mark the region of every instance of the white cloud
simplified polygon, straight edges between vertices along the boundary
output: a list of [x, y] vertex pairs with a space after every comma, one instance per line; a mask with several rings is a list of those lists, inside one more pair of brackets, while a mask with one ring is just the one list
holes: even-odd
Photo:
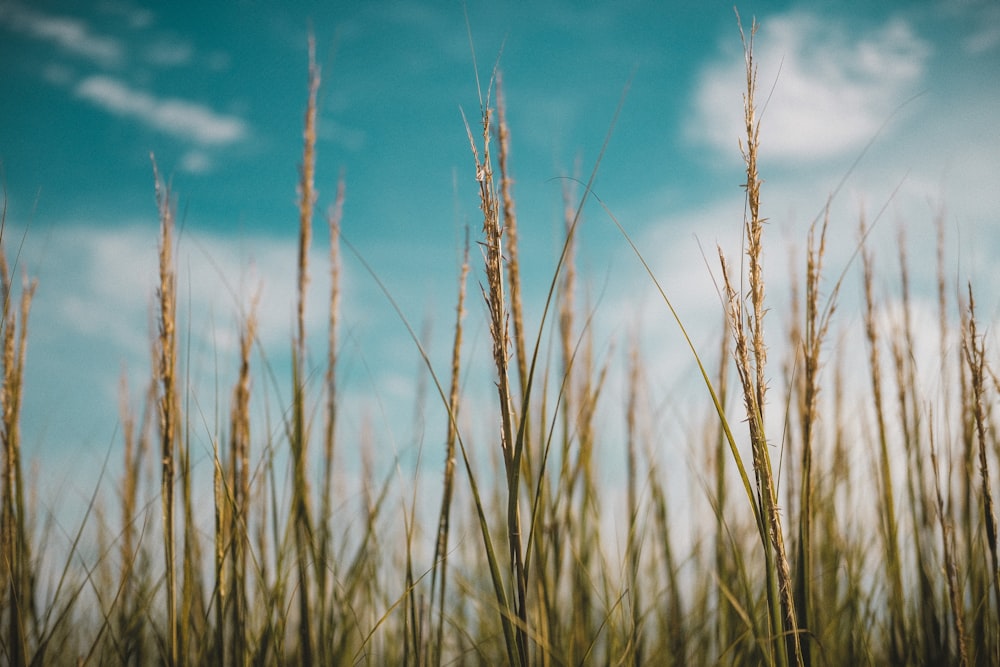
[[[52, 317], [59, 323], [51, 331], [72, 332], [82, 340], [98, 340], [118, 347], [124, 357], [143, 355], [148, 348], [148, 312], [156, 275], [150, 270], [156, 266], [155, 229], [144, 231], [137, 227], [110, 231], [95, 228], [73, 228], [63, 230], [47, 249], [42, 260], [43, 266], [56, 267], [56, 271], [46, 270], [42, 281], [54, 294], [49, 300], [53, 309]], [[44, 311], [36, 315], [41, 321], [46, 318]]]
[[[35, 300], [31, 325], [43, 334], [31, 338], [32, 358], [38, 360], [29, 369], [29, 380], [42, 396], [57, 395], [68, 387], [88, 387], [72, 396], [73, 410], [84, 416], [83, 430], [97, 429], [97, 424], [114, 424], [121, 368], [127, 368], [133, 392], [147, 382], [157, 275], [157, 223], [151, 219], [110, 229], [93, 223], [64, 227], [45, 245], [42, 258], [29, 257], [28, 267], [41, 268], [40, 291], [46, 297]], [[186, 230], [179, 233], [176, 256], [179, 335], [184, 337], [185, 364], [191, 364], [184, 380], [200, 390], [200, 397], [210, 397], [235, 374], [242, 312], [249, 308], [252, 295], [259, 293], [257, 337], [271, 360], [287, 353], [295, 313], [296, 239], [249, 236], [241, 239]], [[312, 256], [314, 269], [307, 323], [316, 345], [322, 345], [325, 297], [329, 284], [323, 264], [326, 250], [317, 243]], [[54, 365], [65, 370], [57, 381], [50, 370]], [[260, 390], [266, 391], [267, 379], [261, 379]]]
[[155, 19], [154, 13], [148, 9], [136, 7], [127, 2], [121, 2], [105, 0], [101, 3], [100, 10], [104, 13], [123, 18], [129, 26], [136, 29], [140, 29], [150, 27], [153, 23]]
[[202, 174], [211, 171], [214, 165], [210, 156], [203, 151], [197, 150], [192, 150], [187, 152], [182, 156], [180, 167], [182, 171], [194, 174]]
[[347, 150], [351, 152], [359, 152], [363, 150], [366, 144], [367, 137], [365, 131], [362, 129], [344, 124], [331, 117], [326, 117], [321, 120], [320, 127], [320, 134], [321, 138], [333, 141]]
[[34, 38], [53, 43], [62, 49], [75, 55], [84, 57], [106, 65], [115, 63], [121, 60], [123, 53], [123, 46], [115, 39], [95, 34], [89, 28], [85, 22], [71, 18], [44, 14], [18, 4], [13, 3], [0, 6], [0, 23], [6, 23], [15, 31], [26, 34]]
[[221, 51], [214, 51], [207, 56], [206, 61], [206, 66], [210, 71], [221, 72], [228, 71], [232, 64], [232, 59], [229, 54]]
[[[60, 232], [59, 239], [46, 247], [45, 265], [59, 268], [42, 281], [51, 288], [55, 322], [47, 323], [56, 331], [80, 334], [83, 338], [94, 337], [141, 362], [148, 350], [148, 318], [156, 290], [158, 227], [154, 220], [113, 229], [92, 225], [73, 226]], [[179, 302], [183, 302], [181, 317], [196, 324], [191, 332], [197, 345], [217, 345], [220, 354], [235, 350], [238, 318], [257, 295], [258, 339], [282, 352], [291, 336], [296, 298], [297, 239], [294, 234], [278, 239], [267, 236], [246, 235], [237, 240], [225, 235], [186, 230], [175, 233]], [[315, 241], [311, 253], [307, 324], [313, 332], [323, 330], [329, 282], [327, 248], [320, 238]]]
[[42, 74], [44, 79], [55, 85], [62, 86], [70, 85], [74, 77], [74, 73], [71, 69], [59, 64], [52, 63], [44, 67]]
[[[875, 30], [859, 31], [841, 21], [800, 11], [764, 19], [754, 41], [754, 55], [758, 68], [758, 110], [768, 135], [768, 153], [771, 158], [793, 163], [813, 161], [859, 151], [901, 104], [918, 92], [930, 48], [906, 21], [896, 17]], [[703, 71], [695, 94], [693, 119], [687, 129], [690, 136], [732, 156], [737, 141], [744, 134], [740, 91], [745, 89], [745, 64], [741, 54], [729, 53], [725, 61], [714, 63]]]
[[145, 54], [146, 59], [151, 63], [158, 66], [169, 67], [184, 65], [190, 63], [194, 54], [193, 48], [188, 43], [169, 40], [161, 40], [154, 43], [147, 47]]
[[963, 40], [963, 46], [966, 51], [973, 54], [978, 54], [987, 52], [996, 49], [1000, 44], [1000, 26], [994, 25], [986, 25], [980, 27], [975, 33]]
[[226, 145], [242, 140], [248, 132], [247, 124], [239, 117], [219, 114], [207, 107], [191, 101], [174, 98], [157, 98], [145, 92], [133, 89], [119, 80], [108, 76], [97, 75], [86, 78], [78, 84], [75, 91], [78, 96], [114, 114], [137, 119], [149, 126], [172, 135], [204, 145]]

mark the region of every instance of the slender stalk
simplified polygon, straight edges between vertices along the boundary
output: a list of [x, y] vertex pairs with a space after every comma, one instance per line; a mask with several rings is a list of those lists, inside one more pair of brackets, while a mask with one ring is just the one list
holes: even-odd
[[[0, 334], [2, 338], [2, 384], [0, 390], [0, 435], [3, 449], [3, 497], [0, 512], [0, 527], [3, 533], [0, 571], [5, 577], [4, 592], [0, 594], [0, 601], [7, 605], [8, 623], [6, 634], [0, 636], [11, 665], [19, 666], [28, 664], [30, 659], [29, 635], [35, 610], [34, 585], [36, 574], [33, 570], [30, 538], [27, 524], [30, 514], [25, 504], [25, 484], [21, 461], [20, 415], [22, 401], [27, 342], [27, 323], [36, 282], [25, 279], [21, 294], [19, 314], [15, 315], [11, 310], [12, 278], [3, 247], [0, 242], [0, 280], [2, 284]], [[5, 227], [6, 219], [6, 198], [0, 217], [0, 231]], [[4, 593], [10, 600], [4, 600]]]
[[315, 59], [315, 40], [309, 35], [309, 55], [308, 100], [305, 117], [303, 157], [300, 172], [299, 195], [299, 224], [297, 303], [297, 331], [293, 353], [293, 384], [292, 429], [289, 435], [293, 472], [292, 528], [294, 536], [298, 582], [296, 593], [298, 600], [298, 655], [302, 664], [313, 664], [314, 649], [311, 619], [311, 589], [309, 567], [323, 567], [311, 556], [314, 546], [313, 529], [309, 505], [309, 486], [306, 471], [308, 456], [308, 435], [306, 421], [306, 399], [305, 392], [307, 355], [305, 317], [308, 277], [308, 258], [311, 240], [313, 208], [316, 198], [314, 187], [317, 99], [320, 82], [320, 71]]
[[117, 632], [123, 639], [120, 654], [126, 663], [133, 659], [140, 665], [142, 661], [141, 597], [137, 560], [142, 549], [141, 535], [136, 532], [138, 497], [142, 467], [148, 447], [148, 408], [156, 390], [155, 384], [150, 383], [146, 396], [146, 405], [139, 424], [135, 424], [135, 417], [128, 400], [128, 387], [124, 370], [121, 377], [120, 404], [120, 414], [124, 444], [123, 452], [122, 503], [120, 547], [120, 570], [118, 586], [121, 593], [117, 616]]
[[176, 384], [177, 350], [176, 345], [176, 279], [173, 258], [173, 237], [174, 217], [169, 188], [161, 181], [154, 160], [153, 164], [160, 221], [158, 309], [158, 333], [154, 346], [156, 360], [154, 373], [159, 385], [158, 405], [161, 460], [161, 494], [163, 525], [166, 609], [167, 621], [166, 662], [171, 666], [181, 663], [177, 599], [174, 490], [175, 484], [176, 429], [179, 422], [179, 402]]
[[443, 654], [444, 629], [446, 616], [447, 565], [449, 536], [454, 488], [455, 454], [457, 431], [456, 419], [459, 413], [459, 398], [462, 338], [467, 278], [469, 270], [469, 246], [467, 234], [460, 275], [454, 339], [452, 349], [452, 357], [449, 400], [450, 416], [447, 427], [445, 464], [441, 508], [439, 514], [434, 556], [432, 563], [430, 608], [433, 611], [436, 594], [438, 605], [438, 622], [431, 655], [431, 664], [440, 664]]
[[[866, 248], [862, 248], [862, 260], [865, 307], [865, 331], [869, 355], [869, 367], [877, 428], [878, 445], [877, 456], [881, 530], [886, 558], [885, 565], [885, 574], [888, 580], [890, 597], [890, 660], [897, 665], [905, 661], [906, 642], [901, 565], [893, 484], [888, 446], [889, 442], [885, 417], [879, 347], [879, 334], [875, 319], [875, 305], [873, 293], [874, 272], [871, 254]], [[865, 231], [865, 221], [862, 215], [861, 224], [862, 236]]]
[[517, 217], [512, 191], [513, 181], [508, 164], [510, 153], [510, 131], [507, 123], [505, 98], [501, 72], [498, 70], [496, 76], [496, 106], [497, 118], [496, 131], [499, 149], [497, 163], [500, 174], [500, 193], [502, 202], [503, 230], [507, 238], [506, 248], [508, 281], [510, 288], [510, 303], [513, 332], [512, 339], [517, 367], [523, 413], [527, 413], [523, 406], [527, 387], [527, 375], [526, 334], [524, 330], [522, 307], [520, 269], [518, 253], [518, 240]]
[[[821, 312], [819, 298], [827, 227], [829, 220], [828, 207], [816, 239], [817, 225], [810, 227], [807, 251], [806, 284], [805, 334], [802, 343], [803, 373], [801, 426], [802, 430], [802, 443], [799, 511], [797, 576], [795, 582], [795, 601], [799, 627], [809, 629], [815, 624], [813, 618], [814, 597], [809, 586], [814, 577], [813, 560], [813, 522], [815, 495], [813, 449], [818, 412], [819, 381], [821, 348], [827, 332], [834, 307], [832, 299], [830, 307]], [[811, 664], [811, 645], [807, 642], [802, 645], [802, 658], [805, 665]]]
[[[714, 476], [714, 502], [718, 509], [715, 513], [714, 558], [714, 573], [720, 583], [731, 580], [731, 567], [727, 552], [726, 527], [724, 519], [727, 505], [727, 486], [725, 460], [727, 441], [724, 421], [719, 420], [719, 424], [715, 437], [715, 444], [712, 465]], [[718, 374], [716, 382], [719, 404], [724, 406], [728, 403], [730, 350], [731, 337], [725, 334], [720, 336], [719, 363]], [[719, 608], [715, 639], [720, 650], [732, 642], [734, 630], [730, 623], [733, 617], [729, 611], [732, 606], [725, 603], [725, 593], [719, 585], [717, 604]], [[723, 314], [724, 324], [728, 323], [728, 314]]]
[[943, 662], [946, 658], [942, 637], [941, 621], [935, 600], [938, 569], [929, 562], [929, 552], [932, 548], [930, 537], [933, 531], [931, 496], [926, 487], [925, 454], [920, 445], [922, 435], [920, 402], [916, 366], [910, 284], [904, 227], [900, 226], [898, 233], [898, 253], [903, 322], [901, 328], [891, 340], [891, 351], [895, 370], [899, 416], [907, 467], [905, 478], [908, 511], [914, 528], [913, 549], [919, 586], [918, 607], [922, 631], [917, 635], [924, 643], [915, 648], [932, 663]]
[[239, 345], [239, 369], [237, 381], [233, 389], [230, 423], [230, 492], [232, 500], [230, 504], [228, 536], [230, 555], [230, 588], [234, 595], [229, 602], [230, 646], [230, 662], [235, 665], [246, 665], [249, 661], [249, 643], [247, 627], [249, 622], [247, 579], [248, 575], [250, 506], [250, 396], [251, 392], [250, 353], [256, 337], [257, 318], [256, 313], [256, 299], [253, 300], [240, 334]]
[[960, 596], [958, 566], [956, 560], [956, 551], [954, 529], [951, 520], [947, 516], [941, 488], [940, 471], [937, 453], [932, 436], [930, 443], [930, 455], [934, 478], [935, 495], [938, 524], [941, 531], [941, 540], [948, 591], [948, 599], [951, 607], [953, 627], [956, 638], [956, 651], [958, 658], [957, 662], [960, 667], [966, 667], [969, 663], [967, 648], [967, 639], [964, 626], [964, 610]]
[[219, 449], [218, 441], [213, 437], [213, 489], [214, 511], [214, 565], [215, 587], [214, 630], [212, 660], [215, 664], [226, 665], [226, 638], [225, 634], [227, 615], [232, 604], [230, 589], [231, 583], [228, 579], [226, 570], [227, 562], [226, 555], [229, 540], [230, 516], [232, 512], [232, 500], [227, 488], [226, 472]]
[[[637, 667], [642, 664], [642, 643], [640, 629], [642, 613], [639, 579], [639, 570], [640, 564], [637, 485], [637, 413], [640, 378], [639, 347], [637, 339], [633, 341], [629, 357], [629, 368], [628, 391], [626, 409], [626, 474], [627, 496], [627, 531], [626, 546], [627, 580], [631, 601], [631, 610], [628, 646], [631, 652], [631, 662]], [[668, 535], [664, 534], [664, 539], [668, 539]]]
[[524, 570], [518, 499], [518, 473], [515, 458], [514, 426], [515, 420], [508, 369], [511, 346], [505, 290], [503, 247], [504, 232], [493, 174], [492, 159], [490, 151], [491, 121], [492, 112], [487, 103], [482, 109], [482, 126], [483, 156], [481, 160], [470, 129], [468, 134], [476, 165], [476, 179], [480, 187], [480, 203], [483, 214], [483, 247], [487, 285], [481, 289], [488, 309], [493, 361], [496, 368], [500, 418], [500, 441], [507, 481], [507, 532], [512, 582], [514, 589], [514, 614], [519, 621], [515, 629], [515, 655], [508, 656], [519, 664], [527, 664], [527, 633], [526, 584]]
[[[985, 344], [977, 329], [973, 291], [970, 283], [968, 287], [968, 326], [966, 339], [964, 343], [964, 351], [969, 370], [972, 386], [972, 401], [978, 447], [978, 460], [982, 499], [982, 513], [989, 559], [988, 577], [994, 597], [995, 611], [1000, 615], [1000, 557], [998, 557], [998, 536], [997, 521], [988, 467], [987, 442], [987, 423], [985, 408], [985, 379], [986, 375]], [[1000, 638], [995, 633], [993, 639], [995, 654], [989, 658], [1000, 664]]]
[[578, 373], [574, 367], [575, 356], [574, 329], [576, 273], [575, 268], [575, 248], [573, 195], [568, 182], [563, 186], [563, 208], [565, 241], [564, 266], [558, 293], [558, 320], [559, 348], [562, 378], [562, 401], [557, 405], [562, 427], [561, 468], [558, 482], [563, 508], [562, 524], [566, 533], [572, 537], [568, 545], [575, 561], [570, 569], [571, 609], [569, 631], [570, 662], [579, 662], [589, 643], [585, 628], [592, 626], [593, 592], [589, 583], [592, 548], [589, 533], [587, 502], [589, 493], [585, 473], [588, 459], [582, 425], [576, 422], [582, 413], [582, 404], [586, 399], [575, 380], [582, 372]]
[[[203, 640], [206, 617], [203, 592], [203, 583], [200, 566], [201, 554], [199, 535], [195, 522], [192, 492], [193, 486], [191, 468], [191, 437], [189, 424], [185, 424], [183, 434], [178, 441], [177, 450], [180, 477], [183, 538], [181, 568], [182, 575], [178, 640], [178, 650], [181, 664], [201, 662], [204, 658], [198, 652], [209, 643]], [[185, 401], [189, 403], [193, 395], [189, 391], [185, 395]], [[187, 404], [183, 411], [190, 414]]]
[[745, 184], [747, 212], [745, 224], [746, 251], [751, 312], [744, 313], [743, 302], [730, 283], [723, 259], [725, 290], [729, 298], [730, 325], [734, 333], [738, 375], [742, 384], [748, 419], [761, 522], [759, 529], [767, 563], [769, 607], [773, 632], [785, 639], [776, 644], [779, 664], [803, 664], [790, 570], [785, 550], [780, 514], [777, 502], [777, 487], [773, 476], [770, 455], [764, 429], [764, 412], [766, 385], [765, 371], [767, 351], [763, 333], [763, 321], [766, 310], [762, 266], [762, 234], [765, 221], [760, 212], [760, 187], [762, 182], [757, 172], [757, 158], [759, 147], [759, 122], [756, 116], [756, 66], [753, 59], [753, 38], [758, 26], [754, 20], [748, 39], [740, 23], [746, 66], [746, 92], [744, 96], [744, 111], [746, 142], [740, 144], [746, 166], [747, 179]]
[[340, 314], [341, 284], [340, 234], [345, 196], [345, 183], [342, 176], [339, 181], [336, 199], [327, 216], [330, 238], [330, 290], [327, 349], [327, 365], [325, 378], [326, 394], [322, 490], [319, 526], [319, 555], [317, 567], [318, 645], [320, 662], [329, 663], [328, 647], [332, 645], [334, 628], [330, 615], [330, 593], [328, 589], [328, 569], [327, 564], [330, 560], [333, 482], [333, 471], [338, 415], [337, 367], [338, 357], [338, 329]]

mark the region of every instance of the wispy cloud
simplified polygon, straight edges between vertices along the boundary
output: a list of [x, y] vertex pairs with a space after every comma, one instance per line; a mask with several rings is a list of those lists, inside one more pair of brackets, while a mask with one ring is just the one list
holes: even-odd
[[364, 130], [357, 127], [346, 125], [329, 116], [321, 119], [319, 134], [320, 138], [334, 142], [349, 151], [355, 153], [362, 151], [365, 147], [367, 142], [367, 136]]
[[[53, 291], [39, 315], [52, 333], [94, 338], [141, 363], [148, 352], [150, 306], [154, 302], [157, 276], [158, 223], [151, 219], [107, 227], [102, 223], [70, 223], [44, 249], [44, 258], [28, 254], [28, 265], [48, 267], [43, 280]], [[175, 253], [185, 317], [199, 324], [190, 332], [196, 345], [218, 344], [223, 352], [236, 351], [239, 315], [257, 299], [258, 340], [277, 354], [283, 350], [292, 329], [296, 288], [297, 237], [293, 234], [280, 237], [247, 233], [236, 239], [225, 233], [207, 233], [185, 228], [179, 236]], [[327, 321], [324, 307], [329, 295], [328, 249], [317, 244], [308, 259], [316, 274], [309, 284], [307, 325], [319, 341]], [[345, 301], [359, 303], [353, 278], [346, 269], [342, 276]], [[364, 319], [367, 308], [362, 304], [351, 307], [358, 319]]]
[[[110, 71], [127, 71], [131, 58], [137, 55], [141, 61], [159, 69], [190, 65], [197, 55], [191, 43], [172, 35], [164, 35], [135, 50], [130, 50], [124, 40], [97, 33], [87, 21], [63, 15], [43, 13], [17, 3], [0, 3], [0, 26], [29, 38], [53, 44], [65, 53], [91, 61], [101, 72], [79, 79], [75, 64], [65, 59], [48, 63], [41, 68], [41, 75], [46, 81], [72, 91], [77, 97], [118, 116], [138, 121], [147, 126], [203, 147], [217, 147], [233, 144], [245, 138], [249, 131], [246, 121], [237, 116], [220, 113], [198, 102], [176, 97], [165, 97], [137, 88]], [[152, 14], [113, 2], [104, 8], [107, 13], [122, 15], [134, 29], [143, 29], [152, 24]], [[211, 170], [211, 162], [204, 152], [196, 152], [185, 157], [185, 171], [202, 173]], [[223, 55], [216, 53], [210, 57], [209, 68], [220, 69], [215, 62]]]
[[[859, 150], [902, 103], [918, 92], [931, 47], [901, 18], [892, 19], [876, 29], [860, 31], [844, 22], [804, 12], [794, 12], [763, 19], [755, 44], [755, 59], [758, 64], [759, 105], [769, 93], [763, 120], [769, 127], [768, 153], [772, 158], [794, 163], [820, 160]], [[688, 127], [689, 136], [731, 155], [742, 125], [739, 95], [745, 75], [743, 58], [730, 52], [724, 62], [717, 62], [704, 69], [694, 97], [694, 119]]]
[[[157, 276], [157, 224], [154, 218], [110, 227], [105, 223], [82, 223], [63, 226], [43, 248], [31, 246], [27, 260], [29, 267], [47, 267], [40, 279], [49, 298], [38, 300], [32, 313], [33, 326], [43, 333], [32, 339], [32, 356], [44, 362], [30, 365], [29, 378], [40, 396], [58, 395], [66, 387], [87, 387], [87, 391], [73, 397], [74, 409], [81, 409], [83, 430], [95, 429], [97, 424], [114, 424], [121, 369], [128, 369], [130, 386], [142, 387], [149, 377], [149, 351]], [[283, 359], [295, 317], [297, 243], [294, 234], [283, 237], [246, 235], [238, 240], [227, 234], [202, 234], [187, 229], [178, 234], [176, 253], [180, 326], [185, 332], [185, 351], [192, 368], [187, 385], [208, 402], [226, 378], [234, 378], [242, 316], [257, 299], [257, 341], [269, 360]], [[324, 341], [329, 289], [326, 248], [315, 247], [309, 260], [315, 271], [310, 287], [307, 323], [313, 341]], [[365, 321], [367, 309], [355, 293], [349, 270], [344, 272], [344, 298], [351, 306], [353, 322]], [[63, 370], [60, 374], [42, 372], [54, 364]], [[51, 437], [72, 435], [50, 432]], [[270, 391], [263, 383], [259, 391]]]
[[57, 86], [66, 86], [71, 85], [74, 77], [74, 73], [72, 69], [60, 64], [54, 63], [50, 63], [43, 68], [42, 75], [45, 80]]
[[975, 54], [986, 53], [995, 49], [1000, 45], [1000, 25], [992, 24], [988, 24], [982, 26], [971, 35], [962, 41], [963, 47], [966, 51]]
[[182, 171], [193, 174], [202, 174], [211, 171], [214, 165], [213, 161], [209, 155], [203, 151], [199, 150], [191, 150], [184, 153], [181, 160], [180, 167]]
[[95, 61], [103, 65], [110, 65], [119, 62], [123, 56], [123, 46], [117, 39], [93, 33], [86, 22], [73, 18], [42, 13], [16, 3], [0, 5], [0, 23], [5, 24], [14, 31], [54, 44], [66, 52]]
[[153, 11], [145, 8], [133, 6], [129, 1], [105, 0], [100, 4], [100, 11], [106, 14], [122, 18], [131, 27], [137, 29], [147, 28], [153, 24], [155, 20], [155, 15]]
[[235, 143], [245, 138], [249, 131], [245, 120], [235, 116], [220, 114], [201, 104], [178, 98], [158, 98], [146, 92], [134, 89], [116, 78], [102, 75], [96, 75], [84, 79], [75, 88], [76, 95], [116, 115], [135, 119], [152, 128], [203, 145], [219, 146]]
[[190, 43], [165, 39], [154, 42], [145, 49], [145, 59], [151, 64], [163, 67], [174, 67], [188, 64], [193, 60], [194, 50]]

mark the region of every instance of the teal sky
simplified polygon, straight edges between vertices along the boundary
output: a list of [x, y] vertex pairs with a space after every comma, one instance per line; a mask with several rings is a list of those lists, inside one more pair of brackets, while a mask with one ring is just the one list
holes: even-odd
[[[312, 29], [322, 70], [311, 314], [317, 365], [322, 359], [326, 274], [323, 214], [333, 200], [339, 173], [346, 177], [345, 235], [374, 267], [416, 327], [429, 319], [436, 363], [445, 370], [463, 231], [480, 232], [474, 169], [460, 111], [476, 123], [480, 104], [462, 2], [260, 3], [0, 2], [0, 171], [6, 190], [8, 255], [25, 235], [20, 265], [40, 281], [32, 317], [23, 433], [29, 454], [93, 462], [115, 438], [119, 378], [125, 368], [135, 397], [149, 374], [149, 315], [153, 297], [157, 227], [150, 153], [172, 186], [183, 231], [180, 242], [181, 307], [198, 410], [209, 416], [227, 409], [239, 312], [260, 292], [261, 343], [282, 378], [292, 326], [297, 216], [295, 197], [306, 98], [307, 36]], [[874, 242], [883, 244], [882, 264], [894, 268], [893, 244], [902, 225], [918, 269], [934, 266], [934, 216], [944, 214], [956, 280], [974, 280], [988, 320], [997, 315], [1000, 190], [1000, 5], [994, 2], [749, 2], [737, 7], [746, 25], [754, 16], [762, 23], [756, 41], [763, 112], [761, 173], [775, 240], [771, 286], [779, 304], [787, 301], [788, 239], [803, 247], [808, 224], [848, 173], [831, 210], [830, 266], [839, 273], [854, 248], [860, 211], [872, 216], [889, 203]], [[595, 191], [633, 235], [695, 332], [718, 328], [718, 301], [698, 243], [712, 259], [716, 242], [736, 255], [742, 214], [740, 129], [743, 59], [732, 2], [469, 2], [468, 23], [483, 85], [498, 57], [506, 92], [529, 313], [536, 315], [556, 257], [562, 220], [562, 174], [589, 175], [626, 86], [624, 105], [596, 181]], [[411, 415], [418, 363], [404, 329], [355, 258], [345, 255], [344, 380], [360, 413]], [[600, 294], [602, 351], [620, 356], [629, 327], [639, 319], [650, 326], [650, 367], [668, 374], [691, 363], [677, 348], [679, 339], [656, 305], [652, 287], [601, 208], [591, 205], [582, 232], [581, 262], [594, 300]], [[469, 355], [487, 355], [473, 268]], [[470, 394], [488, 396], [492, 383], [471, 381]], [[917, 271], [917, 291], [932, 285], [932, 271]]]

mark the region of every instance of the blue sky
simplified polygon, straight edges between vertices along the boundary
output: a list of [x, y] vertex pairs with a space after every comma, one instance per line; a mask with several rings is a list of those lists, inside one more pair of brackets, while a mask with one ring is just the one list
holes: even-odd
[[[320, 95], [316, 222], [310, 309], [316, 363], [322, 360], [326, 273], [323, 213], [333, 200], [339, 173], [347, 180], [343, 232], [373, 266], [417, 328], [428, 318], [438, 372], [446, 368], [461, 244], [466, 224], [477, 239], [479, 217], [473, 165], [460, 109], [475, 123], [479, 102], [465, 15], [461, 2], [261, 3], [0, 2], [0, 164], [7, 197], [8, 254], [26, 233], [20, 264], [40, 280], [32, 318], [23, 424], [26, 450], [44, 463], [94, 464], [116, 437], [119, 378], [125, 368], [135, 396], [149, 374], [149, 318], [154, 286], [157, 223], [150, 152], [172, 185], [183, 230], [180, 243], [181, 307], [197, 409], [210, 421], [225, 411], [233, 378], [239, 313], [259, 290], [262, 345], [282, 378], [292, 328], [297, 218], [295, 198], [306, 90], [307, 36], [311, 25], [324, 78]], [[804, 246], [806, 228], [859, 156], [864, 155], [833, 202], [828, 266], [839, 274], [856, 244], [859, 211], [872, 216], [889, 203], [873, 241], [886, 268], [895, 267], [892, 247], [901, 226], [907, 230], [919, 298], [933, 304], [934, 216], [943, 210], [955, 279], [975, 281], [985, 318], [997, 316], [1000, 189], [1000, 7], [994, 1], [866, 3], [749, 2], [738, 5], [744, 21], [760, 20], [756, 42], [763, 113], [761, 170], [765, 213], [772, 219], [771, 285], [778, 322], [787, 299], [788, 241]], [[562, 174], [590, 173], [623, 90], [631, 83], [594, 189], [632, 234], [706, 349], [714, 349], [720, 309], [699, 243], [712, 259], [716, 242], [736, 256], [742, 215], [740, 129], [743, 59], [732, 2], [468, 2], [468, 19], [483, 84], [498, 56], [505, 84], [529, 313], [535, 317], [560, 243]], [[346, 400], [375, 422], [411, 412], [419, 362], [401, 324], [354, 257], [346, 256], [344, 311]], [[600, 293], [600, 350], [620, 357], [631, 324], [644, 322], [649, 368], [664, 386], [691, 362], [636, 261], [598, 206], [587, 207], [580, 258], [593, 299]], [[472, 297], [470, 355], [488, 356], [480, 304]], [[492, 383], [486, 374], [468, 392], [489, 398]], [[893, 299], [892, 270], [884, 280], [885, 301]], [[396, 430], [399, 448], [411, 437]]]

